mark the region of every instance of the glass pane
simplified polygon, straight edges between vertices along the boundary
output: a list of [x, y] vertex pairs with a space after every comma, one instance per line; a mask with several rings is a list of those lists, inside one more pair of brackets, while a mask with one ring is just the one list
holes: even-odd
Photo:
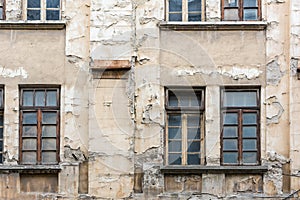
[[191, 11], [201, 11], [201, 0], [188, 0], [188, 9], [189, 13]]
[[200, 139], [200, 129], [198, 128], [188, 128], [188, 134], [187, 138], [190, 139]]
[[47, 91], [47, 97], [46, 106], [57, 106], [57, 95], [56, 97], [57, 92], [55, 91]]
[[3, 163], [3, 155], [4, 154], [0, 153], [0, 163]]
[[40, 8], [41, 6], [40, 5], [40, 1], [42, 0], [27, 0], [27, 8]]
[[35, 139], [24, 139], [23, 137], [23, 145], [22, 149], [25, 150], [36, 150], [37, 148], [37, 140]]
[[25, 112], [27, 113], [23, 113], [23, 124], [37, 124], [37, 113], [29, 113]]
[[257, 122], [257, 114], [255, 113], [244, 113], [243, 116], [243, 124], [256, 124]]
[[0, 141], [0, 151], [3, 151], [3, 141]]
[[0, 128], [0, 138], [3, 138], [3, 128]]
[[37, 135], [37, 127], [35, 126], [23, 126], [23, 137], [36, 137]]
[[188, 107], [189, 106], [190, 98], [189, 96], [180, 95], [179, 100], [179, 105], [184, 107]]
[[60, 15], [58, 10], [47, 10], [46, 13], [46, 20], [59, 20], [60, 16], [59, 18]]
[[55, 112], [43, 112], [42, 115], [42, 123], [45, 124], [56, 124], [57, 113]]
[[[191, 102], [191, 106], [195, 107], [199, 107], [201, 103], [201, 94], [196, 94], [195, 92], [195, 94], [191, 96], [190, 100]], [[197, 21], [201, 21], [201, 17], [200, 15], [200, 20], [194, 20]], [[193, 20], [188, 20], [191, 21]]]
[[181, 133], [181, 128], [169, 128], [168, 131], [168, 135], [169, 139], [180, 139], [182, 138]]
[[172, 154], [174, 153], [168, 155], [168, 159], [169, 165], [181, 165], [181, 154]]
[[[0, 107], [3, 108], [3, 92], [4, 91], [0, 90]], [[0, 8], [0, 19], [2, 19], [2, 8]]]
[[56, 139], [43, 139], [42, 142], [42, 150], [56, 150]]
[[169, 0], [169, 10], [170, 12], [175, 11], [181, 11], [182, 9], [182, 0]]
[[238, 9], [234, 9], [230, 8], [232, 9], [224, 9], [224, 20], [238, 21], [239, 20]]
[[200, 115], [188, 115], [187, 118], [187, 126], [190, 127], [199, 127], [200, 125]]
[[188, 21], [201, 21], [201, 14], [200, 13], [198, 14], [193, 14], [189, 13], [188, 16]]
[[256, 92], [247, 91], [245, 92], [224, 92], [224, 106], [235, 107], [244, 107], [253, 106], [257, 106], [257, 101]]
[[[0, 7], [0, 18], [1, 20], [4, 19], [3, 14], [3, 9], [4, 8]], [[0, 99], [0, 101], [1, 101], [1, 100]], [[1, 155], [2, 157], [2, 154]]]
[[243, 155], [243, 163], [253, 163], [253, 164], [257, 163], [257, 153], [255, 152], [244, 152]]
[[4, 115], [0, 114], [0, 126], [3, 126], [3, 116]]
[[181, 115], [169, 115], [168, 125], [171, 126], [181, 126]]
[[200, 142], [199, 141], [197, 142], [188, 142], [188, 152], [200, 152]]
[[255, 139], [249, 139], [245, 140], [244, 138], [243, 143], [243, 150], [256, 150], [257, 148], [257, 143]]
[[176, 96], [175, 97], [174, 93], [170, 92], [169, 95], [169, 106], [172, 106], [177, 107], [178, 105], [178, 100]]
[[56, 157], [56, 152], [42, 152], [42, 163], [55, 163], [57, 162]]
[[244, 2], [243, 6], [246, 7], [257, 7], [258, 5], [257, 4], [257, 0], [246, 0], [242, 1]]
[[258, 16], [257, 15], [257, 9], [244, 9], [244, 20], [257, 20]]
[[224, 152], [223, 155], [223, 163], [230, 163], [234, 164], [238, 163], [238, 153], [236, 152]]
[[36, 153], [34, 152], [22, 152], [22, 161], [25, 163], [36, 164], [37, 159], [36, 158]]
[[223, 123], [226, 124], [237, 124], [238, 122], [238, 114], [236, 113], [224, 113], [223, 116]]
[[33, 106], [33, 91], [23, 91], [23, 106]]
[[237, 147], [237, 140], [235, 139], [224, 139], [223, 142], [223, 150], [235, 150], [239, 149]]
[[238, 5], [238, 0], [224, 0], [225, 6], [226, 7], [237, 7]]
[[35, 106], [45, 106], [45, 92], [43, 91], [36, 91], [35, 96]]
[[27, 20], [40, 20], [40, 10], [27, 10]]
[[238, 132], [237, 126], [229, 126], [231, 127], [225, 126], [227, 127], [223, 127], [223, 135], [224, 139], [226, 137], [237, 137], [237, 130]]
[[45, 137], [56, 137], [56, 126], [42, 126], [42, 136]]
[[168, 145], [169, 149], [168, 147], [169, 152], [181, 152], [182, 148], [181, 147], [181, 141], [170, 141], [169, 140]]
[[188, 154], [187, 158], [187, 162], [189, 162], [186, 164], [191, 165], [199, 165], [200, 163], [200, 155], [198, 154]]
[[256, 132], [256, 130], [257, 132], [256, 127], [252, 126], [250, 127], [243, 127], [243, 138], [252, 137], [257, 137]]
[[180, 13], [169, 13], [169, 21], [182, 21], [182, 14]]
[[47, 0], [47, 4], [46, 2], [47, 6], [47, 8], [59, 8], [60, 6], [60, 0]]

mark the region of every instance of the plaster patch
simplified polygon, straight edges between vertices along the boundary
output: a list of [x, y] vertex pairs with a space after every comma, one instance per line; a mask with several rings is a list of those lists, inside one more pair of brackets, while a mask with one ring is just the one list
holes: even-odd
[[14, 69], [9, 69], [4, 67], [0, 67], [0, 76], [5, 77], [3, 78], [8, 78], [21, 77], [25, 79], [28, 78], [28, 74], [26, 70], [22, 67], [17, 68], [19, 69], [12, 70]]
[[272, 61], [267, 64], [267, 84], [274, 85], [278, 85], [280, 82], [282, 77], [283, 77], [284, 74], [285, 73], [280, 70], [280, 66], [278, 62], [278, 59]]
[[279, 123], [279, 119], [280, 119], [284, 111], [284, 109], [282, 105], [278, 101], [277, 97], [273, 96], [269, 98], [268, 98], [266, 102], [267, 106], [270, 108], [267, 114], [267, 124], [275, 123], [275, 124]]

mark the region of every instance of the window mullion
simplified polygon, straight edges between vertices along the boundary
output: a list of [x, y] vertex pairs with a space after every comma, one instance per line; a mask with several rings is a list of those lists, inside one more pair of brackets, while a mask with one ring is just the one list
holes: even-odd
[[183, 165], [187, 165], [187, 114], [182, 114], [182, 163]]
[[42, 149], [41, 145], [42, 141], [41, 142], [41, 137], [42, 133], [41, 135], [42, 130], [41, 129], [42, 117], [42, 113], [41, 109], [38, 109], [37, 114], [37, 141], [38, 139], [37, 144], [37, 160], [38, 164], [41, 164], [41, 147]]
[[182, 4], [182, 13], [183, 17], [182, 15], [182, 21], [187, 22], [188, 20], [188, 1], [186, 0], [181, 0], [183, 1]]
[[239, 0], [239, 9], [238, 7], [239, 19], [241, 21], [243, 21], [243, 13], [244, 11], [243, 0]]
[[41, 0], [41, 20], [44, 21], [46, 20], [46, 1], [48, 0]]

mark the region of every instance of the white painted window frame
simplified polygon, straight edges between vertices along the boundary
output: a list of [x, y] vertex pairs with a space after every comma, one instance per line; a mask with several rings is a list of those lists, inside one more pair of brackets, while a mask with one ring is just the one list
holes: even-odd
[[[30, 10], [39, 10], [41, 11], [40, 16], [41, 16], [39, 20], [28, 20], [27, 17], [27, 12], [28, 10], [27, 5], [27, 1], [29, 0], [24, 0], [23, 3], [23, 9], [24, 7], [23, 12], [24, 10], [23, 15], [23, 19], [29, 21], [57, 21], [61, 20], [62, 8], [62, 0], [60, 0], [60, 7], [58, 8], [46, 8], [46, 3], [47, 3], [46, 1], [48, 0], [40, 0], [41, 2], [41, 7], [39, 8], [30, 8]], [[49, 10], [59, 10], [59, 20], [46, 20], [46, 11]]]

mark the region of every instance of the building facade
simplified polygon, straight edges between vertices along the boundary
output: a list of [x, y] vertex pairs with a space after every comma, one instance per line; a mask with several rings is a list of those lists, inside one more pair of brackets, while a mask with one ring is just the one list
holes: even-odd
[[300, 3], [296, 0], [103, 0], [0, 0], [0, 199], [14, 200], [22, 199], [225, 199], [298, 199], [300, 194], [300, 143], [298, 116], [300, 112], [300, 68], [299, 64], [300, 54]]

